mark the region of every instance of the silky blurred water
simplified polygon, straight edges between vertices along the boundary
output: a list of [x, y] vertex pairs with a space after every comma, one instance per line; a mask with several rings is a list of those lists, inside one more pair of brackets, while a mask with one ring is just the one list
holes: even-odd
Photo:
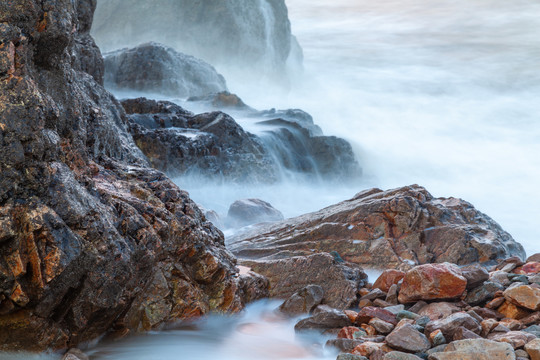
[[540, 23], [540, 2], [529, 0], [506, 1], [498, 0], [421, 0], [383, 0], [374, 2], [365, 0], [287, 0], [293, 30], [305, 52], [305, 73], [288, 94], [268, 87], [255, 87], [239, 79], [229, 79], [230, 88], [255, 107], [299, 107], [311, 113], [326, 133], [344, 137], [351, 141], [361, 161], [366, 178], [358, 185], [391, 188], [414, 183], [423, 185], [436, 196], [461, 197], [492, 217], [524, 245], [528, 253], [540, 252], [540, 229], [537, 225], [540, 219], [540, 192], [536, 186], [540, 177]]

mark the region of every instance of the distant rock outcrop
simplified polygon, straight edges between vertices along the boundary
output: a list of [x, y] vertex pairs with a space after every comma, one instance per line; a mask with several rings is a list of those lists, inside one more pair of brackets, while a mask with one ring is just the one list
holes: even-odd
[[229, 208], [227, 218], [229, 225], [236, 226], [242, 226], [265, 222], [272, 222], [282, 220], [284, 219], [283, 214], [278, 210], [274, 208], [271, 204], [259, 199], [242, 199], [234, 202]]
[[212, 311], [233, 311], [241, 309], [245, 300], [264, 296], [266, 283], [262, 278], [239, 276], [234, 257], [225, 249], [223, 234], [208, 222], [190, 198], [162, 173], [149, 167], [146, 159], [129, 134], [124, 109], [102, 86], [103, 66], [101, 55], [88, 33], [95, 4], [94, 0], [0, 1], [0, 350], [13, 349], [36, 350], [64, 348], [97, 338], [108, 331], [139, 331], [156, 327], [166, 321], [197, 316]]
[[422, 187], [416, 185], [385, 191], [374, 189], [361, 192], [351, 199], [313, 213], [271, 224], [257, 226], [244, 233], [232, 237], [228, 243], [233, 252], [242, 258], [266, 260], [311, 254], [315, 252], [336, 252], [347, 261], [373, 268], [407, 268], [416, 264], [448, 262], [460, 265], [479, 263], [486, 265], [494, 263], [499, 259], [515, 255], [525, 258], [523, 247], [518, 243], [494, 221], [474, 208], [471, 204], [457, 198], [435, 198]]
[[110, 51], [125, 47], [131, 47], [150, 41], [156, 41], [173, 47], [179, 51], [198, 57], [212, 64], [235, 69], [240, 72], [254, 70], [253, 74], [264, 74], [272, 76], [285, 75], [287, 67], [294, 69], [302, 62], [302, 51], [292, 33], [285, 0], [258, 0], [254, 1], [236, 0], [207, 0], [203, 1], [181, 0], [155, 0], [151, 2], [144, 0], [103, 0], [98, 2], [94, 27], [92, 33], [103, 50]]
[[108, 89], [117, 90], [129, 90], [162, 95], [179, 98], [185, 98], [219, 92], [228, 90], [224, 77], [217, 72], [214, 67], [203, 61], [194, 57], [180, 53], [169, 47], [156, 43], [151, 42], [129, 49], [119, 50], [105, 54], [105, 85]]

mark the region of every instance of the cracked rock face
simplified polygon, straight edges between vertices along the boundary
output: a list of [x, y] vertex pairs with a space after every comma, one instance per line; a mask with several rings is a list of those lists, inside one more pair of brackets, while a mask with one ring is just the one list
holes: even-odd
[[235, 311], [243, 307], [243, 294], [254, 286], [266, 286], [265, 281], [252, 281], [239, 277], [234, 258], [224, 247], [223, 234], [207, 221], [188, 196], [159, 171], [149, 168], [146, 158], [134, 143], [129, 133], [123, 108], [102, 86], [103, 64], [100, 52], [89, 35], [96, 0], [21, 0], [0, 2], [0, 350], [62, 348], [96, 338], [110, 330], [120, 332], [146, 330], [170, 320], [193, 317], [212, 311]]
[[459, 265], [478, 263], [485, 265], [493, 264], [496, 260], [514, 255], [524, 258], [525, 254], [522, 246], [518, 243], [493, 220], [477, 210], [468, 202], [454, 198], [435, 198], [424, 188], [414, 185], [387, 191], [374, 189], [361, 192], [351, 199], [315, 212], [273, 224], [259, 226], [230, 238], [230, 247], [240, 258], [263, 259], [277, 259], [290, 256], [308, 255], [317, 252], [337, 252], [344, 260], [370, 268], [398, 268], [407, 269], [414, 265], [420, 264], [450, 262]]

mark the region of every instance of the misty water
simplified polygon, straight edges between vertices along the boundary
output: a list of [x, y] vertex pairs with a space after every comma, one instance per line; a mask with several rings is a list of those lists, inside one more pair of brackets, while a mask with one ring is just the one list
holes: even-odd
[[[287, 216], [299, 215], [343, 200], [368, 187], [391, 188], [416, 183], [424, 186], [436, 196], [451, 196], [464, 198], [493, 218], [531, 253], [540, 251], [540, 192], [537, 187], [540, 169], [540, 2], [528, 0], [398, 0], [287, 0], [293, 31], [304, 50], [304, 73], [295, 75], [288, 90], [266, 83], [250, 83], [247, 76], [238, 77], [238, 71], [217, 65], [217, 69], [227, 77], [229, 89], [255, 108], [300, 108], [309, 112], [326, 134], [344, 137], [352, 143], [364, 172], [363, 177], [346, 186], [292, 180], [265, 186], [239, 186], [182, 178], [175, 181], [198, 202], [223, 214], [235, 199], [257, 197], [270, 202]], [[322, 350], [323, 338], [297, 339], [292, 328], [293, 322], [277, 319], [272, 313], [277, 304], [263, 302], [252, 305], [242, 315], [226, 317], [213, 316], [186, 327], [180, 327], [114, 342], [103, 342], [88, 349], [93, 359], [281, 359], [334, 359], [336, 355]], [[8, 359], [57, 359], [57, 355], [42, 355], [35, 357], [20, 354]]]
[[[301, 108], [312, 114], [325, 133], [344, 137], [352, 143], [363, 167], [365, 175], [356, 188], [375, 186], [385, 189], [415, 183], [425, 186], [433, 195], [461, 197], [492, 217], [531, 253], [540, 251], [540, 229], [536, 225], [540, 219], [540, 192], [537, 188], [537, 180], [540, 176], [540, 65], [540, 2], [528, 0], [507, 1], [495, 0], [454, 1], [387, 0], [374, 2], [365, 0], [287, 0], [292, 28], [304, 50], [304, 75], [288, 93], [259, 88], [240, 79], [229, 78], [229, 87], [255, 107]], [[315, 190], [318, 196], [326, 196], [322, 203], [347, 194], [331, 189]], [[279, 208], [279, 200], [273, 204]]]

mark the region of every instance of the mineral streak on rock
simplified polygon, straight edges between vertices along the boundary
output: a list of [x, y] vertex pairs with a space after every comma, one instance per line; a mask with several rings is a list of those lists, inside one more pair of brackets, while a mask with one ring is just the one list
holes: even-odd
[[458, 265], [478, 263], [485, 265], [494, 264], [496, 260], [514, 255], [525, 258], [523, 247], [518, 243], [493, 220], [477, 210], [468, 202], [453, 198], [435, 198], [423, 187], [414, 185], [386, 191], [375, 189], [363, 191], [351, 199], [315, 212], [273, 224], [259, 226], [230, 238], [230, 248], [240, 257], [273, 259], [288, 254], [289, 256], [335, 251], [345, 260], [370, 268], [396, 268], [409, 269], [412, 265], [448, 262]]
[[[89, 34], [96, 0], [19, 0], [0, 1], [0, 349], [42, 350], [49, 347], [63, 348], [94, 339], [108, 331], [147, 330], [173, 319], [194, 317], [212, 311], [234, 311], [243, 307], [245, 287], [250, 281], [238, 277], [234, 259], [224, 246], [223, 234], [207, 221], [189, 197], [160, 172], [152, 169], [127, 130], [127, 123], [123, 107], [102, 87], [103, 65], [101, 54]], [[265, 286], [265, 281], [253, 281], [261, 286]]]

